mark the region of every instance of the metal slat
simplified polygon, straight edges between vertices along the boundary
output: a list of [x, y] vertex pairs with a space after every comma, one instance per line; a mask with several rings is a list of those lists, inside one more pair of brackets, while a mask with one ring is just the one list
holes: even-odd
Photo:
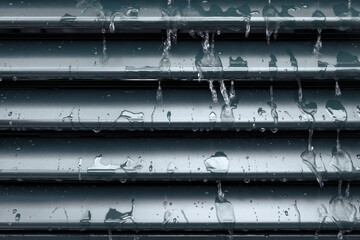
[[247, 24], [253, 29], [265, 29], [267, 24], [272, 28], [291, 29], [358, 29], [360, 5], [359, 1], [352, 1], [349, 6], [347, 0], [339, 1], [335, 0], [319, 1], [306, 0], [299, 2], [282, 0], [274, 1], [269, 4], [265, 1], [258, 0], [237, 2], [233, 0], [203, 2], [199, 0], [186, 1], [173, 1], [168, 6], [168, 1], [164, 0], [146, 1], [75, 1], [67, 0], [59, 2], [49, 2], [45, 0], [20, 1], [9, 0], [0, 2], [0, 28], [18, 29], [30, 28], [34, 29], [45, 28], [80, 29], [94, 29], [109, 28], [110, 22], [114, 23], [115, 29], [143, 29], [165, 29], [170, 27], [181, 29], [229, 29], [234, 30], [245, 29]]
[[225, 106], [218, 91], [219, 103], [213, 103], [210, 90], [202, 89], [163, 89], [163, 103], [156, 101], [156, 89], [150, 90], [60, 89], [24, 90], [0, 90], [1, 105], [0, 114], [0, 129], [5, 130], [90, 130], [97, 132], [104, 130], [183, 130], [204, 131], [213, 129], [258, 131], [295, 130], [307, 130], [312, 127], [317, 130], [334, 130], [340, 128], [350, 130], [359, 130], [359, 93], [355, 90], [342, 90], [342, 97], [335, 97], [333, 91], [327, 90], [309, 90], [303, 91], [303, 104], [298, 104], [297, 100], [298, 90], [274, 89], [273, 95], [276, 106], [271, 104], [269, 91], [248, 89], [242, 90], [235, 86], [235, 92], [236, 96], [232, 101], [230, 109]]
[[303, 160], [302, 155], [308, 150], [308, 139], [296, 138], [201, 138], [197, 139], [189, 138], [123, 138], [28, 138], [0, 138], [0, 145], [1, 167], [0, 180], [34, 181], [44, 179], [55, 181], [98, 181], [119, 180], [123, 182], [137, 180], [144, 181], [148, 180], [155, 181], [186, 181], [191, 180], [212, 181], [220, 179], [230, 181], [272, 181], [305, 180], [315, 182], [315, 176], [319, 177], [319, 181], [328, 180], [360, 180], [359, 142], [352, 138], [340, 138], [341, 150], [346, 156], [340, 159], [341, 165], [336, 163], [336, 137], [332, 138], [314, 138], [312, 142], [316, 155], [316, 160], [312, 165]]
[[1, 199], [0, 229], [23, 230], [47, 230], [51, 229], [70, 230], [104, 230], [108, 229], [129, 230], [214, 230], [226, 229], [243, 230], [271, 230], [275, 229], [282, 230], [328, 230], [349, 229], [358, 230], [360, 225], [357, 221], [358, 212], [359, 190], [358, 186], [352, 186], [350, 195], [337, 190], [335, 186], [326, 186], [322, 189], [304, 185], [296, 187], [275, 186], [269, 187], [256, 186], [246, 187], [236, 184], [223, 185], [219, 197], [217, 185], [209, 186], [203, 184], [198, 186], [180, 185], [158, 185], [144, 186], [124, 185], [120, 186], [98, 185], [49, 185], [43, 184], [37, 186], [21, 184], [17, 186], [6, 185], [0, 187]]
[[[163, 42], [154, 40], [143, 41], [139, 40], [106, 40], [106, 50], [104, 55], [102, 40], [97, 40], [27, 40], [26, 42], [18, 40], [1, 40], [0, 70], [2, 78], [17, 80], [76, 79], [97, 80], [101, 79], [122, 80], [155, 80], [159, 79], [188, 80], [198, 80], [200, 72], [207, 79], [231, 79], [240, 80], [245, 79], [260, 80], [272, 78], [287, 81], [298, 78], [310, 80], [329, 81], [329, 79], [359, 79], [360, 63], [359, 58], [360, 54], [359, 41], [355, 40], [331, 41], [324, 41], [319, 56], [313, 53], [316, 38], [313, 42], [283, 41], [275, 41], [269, 45], [264, 41], [215, 40], [215, 49], [212, 56], [210, 53], [204, 54], [201, 44], [202, 39], [194, 40], [179, 40], [177, 44], [172, 46], [168, 59], [162, 54]], [[208, 57], [212, 59], [211, 67], [208, 62]]]
[[[285, 234], [281, 235], [265, 234], [246, 234], [242, 235], [238, 234], [214, 234], [192, 235], [180, 235], [182, 234], [171, 235], [167, 234], [157, 235], [156, 234], [150, 235], [139, 234], [135, 235], [121, 235], [114, 233], [111, 235], [111, 239], [116, 240], [162, 240], [166, 239], [181, 240], [208, 240], [206, 239], [214, 240], [222, 240], [231, 238], [235, 240], [239, 239], [260, 240], [281, 240], [285, 239], [304, 240], [313, 240], [315, 235], [307, 234]], [[40, 240], [45, 239], [64, 240], [82, 240], [86, 239], [93, 240], [105, 240], [109, 239], [109, 235], [96, 235], [92, 234], [86, 235], [75, 235], [54, 234], [32, 235], [28, 234], [24, 235], [12, 234], [7, 235], [0, 235], [0, 239], [21, 240]], [[322, 234], [318, 234], [317, 236], [319, 240], [338, 240], [336, 234], [328, 235]], [[359, 239], [360, 235], [352, 234], [345, 234], [345, 238], [348, 240], [355, 240]]]

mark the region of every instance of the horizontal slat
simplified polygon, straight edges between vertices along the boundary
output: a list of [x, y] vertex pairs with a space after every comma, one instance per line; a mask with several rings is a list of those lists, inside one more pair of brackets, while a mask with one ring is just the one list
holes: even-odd
[[[236, 240], [238, 239], [261, 240], [281, 240], [285, 239], [298, 240], [313, 240], [315, 235], [307, 234], [284, 234], [280, 235], [268, 234], [232, 234], [234, 235], [226, 234], [205, 234], [199, 235], [191, 234], [187, 235], [177, 234], [176, 235], [164, 234], [158, 235], [154, 234], [144, 235], [145, 234], [127, 235], [114, 233], [110, 236], [112, 240], [161, 240], [169, 239], [178, 240], [217, 240], [232, 239]], [[85, 239], [94, 240], [105, 240], [109, 239], [109, 235], [98, 235], [90, 234], [86, 235], [70, 234], [66, 235], [62, 234], [41, 234], [27, 234], [23, 235], [13, 234], [8, 235], [0, 235], [0, 239], [23, 240], [41, 240], [45, 239], [64, 240], [81, 240]], [[320, 232], [317, 236], [319, 240], [338, 240], [337, 235], [335, 234], [320, 234]], [[346, 240], [358, 240], [360, 237], [360, 235], [354, 234], [345, 234]]]
[[[191, 41], [183, 40], [172, 46], [169, 57], [169, 66], [162, 60], [162, 41], [112, 40], [106, 42], [106, 52], [104, 56], [102, 41], [59, 40], [39, 41], [32, 40], [24, 41], [0, 41], [0, 69], [3, 79], [10, 78], [15, 80], [28, 79], [133, 79], [174, 79], [197, 80], [199, 72], [207, 79], [249, 79], [257, 80], [273, 78], [288, 81], [297, 78], [313, 80], [335, 78], [359, 79], [360, 65], [358, 58], [360, 54], [359, 41], [330, 41], [324, 42], [319, 57], [313, 53], [316, 38], [313, 42], [277, 41], [269, 45], [264, 41], [215, 41], [214, 55], [203, 55], [200, 39]], [[206, 64], [207, 58], [212, 59], [212, 67]], [[244, 61], [236, 60], [239, 56]]]
[[312, 165], [303, 160], [302, 154], [308, 149], [308, 139], [296, 138], [246, 138], [242, 139], [228, 138], [202, 138], [198, 139], [186, 138], [130, 138], [126, 139], [108, 138], [0, 138], [1, 169], [0, 180], [7, 180], [30, 181], [45, 179], [60, 181], [65, 180], [77, 181], [100, 180], [121, 180], [122, 182], [136, 180], [172, 180], [176, 181], [199, 180], [205, 181], [217, 180], [264, 181], [311, 180], [314, 184], [317, 176], [321, 180], [353, 179], [360, 179], [359, 143], [355, 138], [340, 138], [341, 148], [349, 158], [340, 158], [341, 168], [337, 163], [333, 151], [336, 146], [336, 138], [334, 134], [332, 138], [314, 138], [312, 142], [316, 155], [316, 160]]
[[237, 2], [233, 0], [204, 2], [199, 0], [185, 1], [172, 1], [168, 7], [168, 0], [142, 1], [75, 1], [67, 0], [56, 3], [40, 0], [23, 1], [17, 0], [1, 1], [0, 10], [0, 28], [86, 28], [93, 29], [108, 28], [110, 23], [114, 21], [115, 29], [141, 29], [150, 28], [154, 29], [171, 27], [175, 28], [228, 29], [244, 29], [248, 21], [252, 29], [265, 29], [267, 21], [271, 23], [277, 23], [281, 28], [290, 29], [316, 29], [320, 27], [324, 29], [341, 29], [358, 28], [360, 5], [358, 1], [350, 1], [350, 7], [347, 0], [339, 1], [334, 0], [316, 1], [307, 0], [299, 2], [294, 0], [290, 1], [282, 0], [272, 1], [270, 5], [265, 1], [258, 0]]
[[120, 186], [108, 185], [49, 185], [43, 184], [39, 186], [21, 184], [17, 186], [4, 185], [0, 186], [1, 203], [0, 230], [47, 230], [51, 229], [70, 230], [103, 230], [107, 229], [130, 230], [215, 230], [225, 229], [244, 230], [298, 230], [339, 229], [337, 228], [358, 230], [360, 225], [357, 221], [358, 211], [358, 202], [360, 198], [358, 185], [352, 186], [350, 195], [346, 195], [343, 189], [339, 194], [335, 186], [326, 186], [322, 189], [311, 186], [259, 186], [245, 187], [238, 184], [232, 185], [223, 184], [219, 198], [217, 184], [196, 186], [182, 185], [158, 185], [144, 186], [124, 185]]
[[313, 42], [282, 41], [275, 41], [269, 45], [265, 41], [253, 41], [215, 40], [215, 49], [213, 53], [204, 54], [201, 44], [202, 39], [192, 40], [179, 40], [177, 44], [172, 46], [168, 58], [162, 54], [163, 42], [154, 40], [106, 40], [106, 53], [103, 55], [103, 42], [99, 40], [47, 40], [26, 40], [5, 40], [1, 41], [0, 71], [3, 79], [12, 79], [16, 80], [27, 79], [33, 80], [60, 79], [90, 79], [94, 80], [103, 79], [132, 79], [155, 80], [159, 79], [186, 80], [197, 80], [200, 71], [205, 79], [217, 79], [221, 78], [238, 80], [245, 79], [259, 80], [273, 78], [291, 82], [295, 77], [314, 81], [314, 79], [328, 81], [328, 79], [359, 79], [360, 73], [360, 63], [358, 57], [360, 53], [360, 42], [356, 40], [324, 41], [319, 56], [313, 53], [316, 37]]
[[[103, 130], [187, 130], [202, 131], [214, 129], [228, 129], [264, 131], [287, 130], [306, 130], [313, 126], [318, 130], [328, 130], [340, 128], [351, 130], [358, 130], [360, 123], [358, 113], [359, 109], [360, 97], [356, 90], [343, 90], [341, 97], [334, 97], [334, 91], [326, 90], [307, 90], [303, 92], [303, 102], [310, 105], [298, 105], [297, 100], [298, 91], [274, 89], [273, 96], [276, 107], [270, 103], [270, 93], [266, 90], [239, 90], [239, 86], [235, 85], [235, 95], [229, 108], [225, 106], [221, 95], [218, 90], [218, 104], [213, 103], [210, 90], [204, 89], [163, 89], [163, 103], [156, 101], [157, 89], [149, 90], [64, 89], [20, 90], [0, 90], [1, 107], [0, 112], [0, 129], [5, 130], [90, 130], [97, 132]], [[313, 109], [314, 121], [311, 115], [309, 109]], [[276, 124], [276, 112], [278, 121]], [[229, 93], [229, 83], [227, 85]]]

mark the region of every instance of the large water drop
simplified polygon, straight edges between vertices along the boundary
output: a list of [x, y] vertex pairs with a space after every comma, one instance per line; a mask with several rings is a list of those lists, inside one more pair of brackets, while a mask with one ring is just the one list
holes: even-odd
[[205, 166], [207, 171], [209, 171], [213, 173], [227, 173], [227, 172], [229, 168], [229, 160], [224, 152], [217, 152], [209, 158], [207, 158], [204, 162]]

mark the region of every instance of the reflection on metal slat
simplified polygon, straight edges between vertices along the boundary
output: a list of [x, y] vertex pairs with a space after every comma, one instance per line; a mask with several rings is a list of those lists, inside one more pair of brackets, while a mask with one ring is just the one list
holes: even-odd
[[0, 229], [25, 230], [47, 230], [51, 229], [74, 230], [104, 230], [108, 229], [129, 230], [218, 230], [222, 229], [249, 230], [259, 229], [264, 230], [297, 230], [301, 229], [312, 230], [336, 230], [340, 228], [358, 230], [360, 225], [357, 218], [358, 214], [358, 202], [360, 198], [358, 185], [352, 186], [350, 193], [346, 194], [332, 186], [326, 186], [322, 189], [307, 185], [294, 187], [277, 186], [267, 187], [258, 186], [246, 187], [239, 185], [223, 184], [219, 194], [216, 185], [166, 185], [137, 186], [124, 184], [120, 186], [98, 185], [49, 185], [43, 184], [38, 186], [21, 184], [22, 185], [4, 185], [0, 186], [1, 200]]
[[272, 28], [295, 29], [358, 29], [360, 5], [358, 1], [353, 1], [349, 7], [347, 0], [339, 1], [334, 0], [320, 1], [307, 0], [299, 2], [294, 0], [290, 1], [283, 0], [273, 1], [270, 5], [265, 1], [258, 0], [237, 2], [233, 0], [229, 0], [213, 2], [205, 2], [198, 0], [193, 0], [188, 2], [180, 1], [174, 1], [168, 5], [166, 0], [144, 1], [76, 1], [66, 0], [59, 3], [52, 3], [42, 0], [33, 0], [26, 3], [19, 0], [0, 1], [0, 28], [72, 28], [77, 29], [81, 28], [94, 29], [108, 28], [113, 21], [115, 29], [144, 29], [148, 28], [155, 29], [163, 28], [194, 29], [228, 29], [235, 30], [244, 29], [248, 23], [250, 29], [265, 29], [268, 22]]
[[[281, 41], [275, 41], [269, 45], [265, 41], [255, 41], [215, 40], [214, 56], [207, 56], [203, 51], [201, 44], [201, 39], [189, 41], [180, 39], [177, 44], [172, 46], [169, 57], [165, 62], [163, 58], [162, 49], [163, 42], [154, 40], [143, 41], [137, 40], [107, 40], [105, 54], [103, 54], [102, 40], [72, 40], [54, 40], [42, 41], [29, 40], [25, 42], [17, 40], [7, 41], [1, 41], [0, 71], [4, 79], [10, 78], [19, 80], [24, 79], [34, 80], [59, 79], [91, 79], [95, 80], [104, 79], [142, 79], [149, 80], [166, 79], [197, 80], [200, 70], [205, 79], [233, 79], [237, 80], [246, 79], [258, 80], [271, 78], [289, 81], [295, 78], [329, 81], [329, 79], [360, 79], [360, 62], [358, 58], [360, 54], [360, 42], [356, 40], [324, 41], [319, 57], [313, 53], [316, 38], [313, 42]], [[208, 57], [214, 58], [210, 66], [205, 63]]]
[[232, 138], [208, 139], [202, 138], [198, 139], [152, 138], [143, 139], [89, 138], [0, 138], [1, 169], [0, 180], [8, 180], [29, 181], [45, 179], [60, 181], [115, 180], [154, 180], [158, 181], [167, 180], [224, 180], [264, 181], [309, 180], [315, 181], [315, 175], [309, 167], [315, 167], [318, 176], [324, 180], [349, 179], [360, 179], [360, 163], [357, 158], [359, 146], [359, 142], [351, 138], [340, 139], [341, 145], [341, 151], [349, 157], [340, 158], [340, 163], [335, 163], [337, 154], [333, 152], [336, 147], [336, 140], [334, 135], [334, 139], [313, 138], [312, 145], [317, 153], [317, 158], [312, 166], [302, 160], [301, 156], [308, 148], [307, 139], [297, 138], [250, 138], [240, 139]]
[[235, 84], [235, 93], [236, 97], [232, 100], [231, 107], [225, 107], [220, 94], [218, 104], [213, 103], [210, 91], [193, 89], [163, 89], [163, 104], [156, 101], [156, 89], [149, 90], [64, 89], [30, 90], [4, 90], [0, 91], [2, 106], [0, 110], [0, 129], [5, 130], [23, 130], [27, 129], [46, 130], [60, 130], [64, 129], [83, 130], [92, 130], [96, 132], [103, 130], [147, 130], [151, 129], [166, 130], [190, 130], [199, 131], [215, 129], [228, 129], [264, 131], [274, 130], [306, 130], [313, 126], [317, 130], [328, 130], [340, 128], [351, 130], [358, 129], [360, 123], [358, 114], [360, 101], [358, 92], [351, 90], [342, 90], [342, 97], [334, 97], [334, 92], [327, 90], [310, 90], [303, 91], [303, 104], [298, 104], [297, 100], [298, 90], [274, 90], [274, 101], [275, 105], [270, 103], [270, 93], [265, 90], [240, 90]]
[[[289, 240], [313, 240], [315, 235], [307, 234], [285, 234], [281, 235], [265, 234], [232, 234], [234, 235], [226, 234], [204, 234], [200, 235], [192, 234], [177, 234], [172, 235], [168, 233], [160, 235], [158, 234], [151, 234], [147, 235], [143, 234], [132, 235], [130, 234], [126, 235], [122, 234], [120, 235], [115, 232], [110, 236], [114, 240], [137, 240], [135, 239], [144, 240], [165, 240], [169, 239], [176, 240], [222, 240], [230, 238], [236, 240], [240, 239], [253, 240]], [[42, 239], [51, 240], [82, 240], [86, 239], [91, 240], [105, 240], [109, 239], [109, 235], [101, 234], [96, 235], [94, 234], [83, 235], [77, 234], [64, 234], [58, 233], [53, 235], [47, 234], [25, 234], [21, 235], [17, 234], [0, 235], [0, 239], [23, 240], [44, 240]], [[323, 234], [319, 233], [317, 236], [319, 240], [338, 240], [336, 234]], [[352, 234], [346, 234], [345, 236], [347, 240], [358, 240], [360, 237], [360, 235]]]

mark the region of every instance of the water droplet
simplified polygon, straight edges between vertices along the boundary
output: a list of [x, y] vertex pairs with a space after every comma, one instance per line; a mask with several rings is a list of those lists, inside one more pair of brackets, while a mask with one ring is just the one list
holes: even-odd
[[262, 108], [258, 108], [258, 111], [257, 111], [260, 116], [261, 116], [267, 112], [263, 109]]
[[18, 222], [20, 221], [21, 215], [20, 213], [17, 213], [15, 217], [15, 221]]
[[335, 81], [335, 96], [341, 96], [341, 91], [338, 80], [337, 78]]
[[337, 234], [337, 239], [339, 240], [343, 240], [344, 237], [342, 231], [339, 231], [338, 236]]
[[128, 220], [130, 220], [133, 222], [135, 222], [135, 220], [133, 216], [133, 211], [135, 206], [134, 199], [132, 199], [131, 204], [131, 210], [127, 212], [122, 213], [113, 208], [110, 208], [105, 217], [105, 221], [103, 221], [107, 224], [120, 224], [124, 223]]
[[167, 113], [167, 118], [170, 124], [171, 120], [171, 112], [169, 110]]
[[116, 123], [119, 119], [123, 118], [128, 120], [130, 122], [143, 122], [144, 120], [144, 113], [142, 112], [135, 113], [127, 110], [123, 110], [120, 115], [114, 122]]
[[338, 170], [336, 171], [343, 172], [351, 172], [353, 169], [354, 168], [352, 160], [350, 155], [344, 150], [335, 146], [332, 150], [332, 157], [331, 166], [332, 166]]
[[[339, 193], [336, 196], [332, 197], [329, 203], [329, 208], [332, 220], [333, 220], [340, 229], [352, 229], [352, 228], [357, 222], [357, 210], [356, 206], [352, 203], [352, 199], [349, 193], [348, 194], [344, 196], [341, 192], [341, 181], [339, 181], [339, 190], [338, 188]], [[348, 189], [347, 189], [348, 192], [350, 190]], [[348, 187], [349, 188], [349, 184]]]
[[99, 154], [101, 155], [95, 157], [93, 166], [89, 167], [87, 170], [88, 173], [105, 172], [113, 172], [117, 169], [120, 168], [118, 167], [120, 166], [111, 164], [105, 165], [102, 163], [101, 162], [102, 158], [102, 154]]
[[328, 100], [326, 104], [326, 108], [329, 115], [335, 122], [345, 122], [347, 119], [347, 113], [343, 105], [337, 100]]
[[114, 33], [115, 31], [115, 25], [113, 20], [112, 20], [109, 25], [109, 29], [111, 33]]
[[127, 160], [124, 164], [121, 164], [120, 167], [127, 172], [136, 172], [141, 169], [142, 169], [145, 163], [144, 162], [140, 156], [137, 161], [132, 160], [128, 155]]
[[153, 162], [151, 160], [149, 167], [149, 172], [152, 172], [153, 170]]
[[176, 169], [175, 164], [172, 162], [170, 162], [167, 167], [167, 173], [174, 173]]
[[80, 222], [83, 223], [89, 222], [91, 219], [91, 212], [88, 210], [87, 210], [82, 214]]
[[78, 167], [77, 165], [78, 169], [78, 180], [81, 181], [81, 172], [82, 164], [82, 160], [81, 156], [78, 160]]
[[217, 117], [216, 113], [212, 111], [209, 115], [209, 121], [212, 123], [217, 121]]
[[207, 171], [209, 171], [213, 173], [227, 173], [227, 172], [229, 168], [229, 160], [225, 154], [226, 153], [221, 152], [217, 152], [209, 158], [207, 158], [204, 162], [205, 166]]

